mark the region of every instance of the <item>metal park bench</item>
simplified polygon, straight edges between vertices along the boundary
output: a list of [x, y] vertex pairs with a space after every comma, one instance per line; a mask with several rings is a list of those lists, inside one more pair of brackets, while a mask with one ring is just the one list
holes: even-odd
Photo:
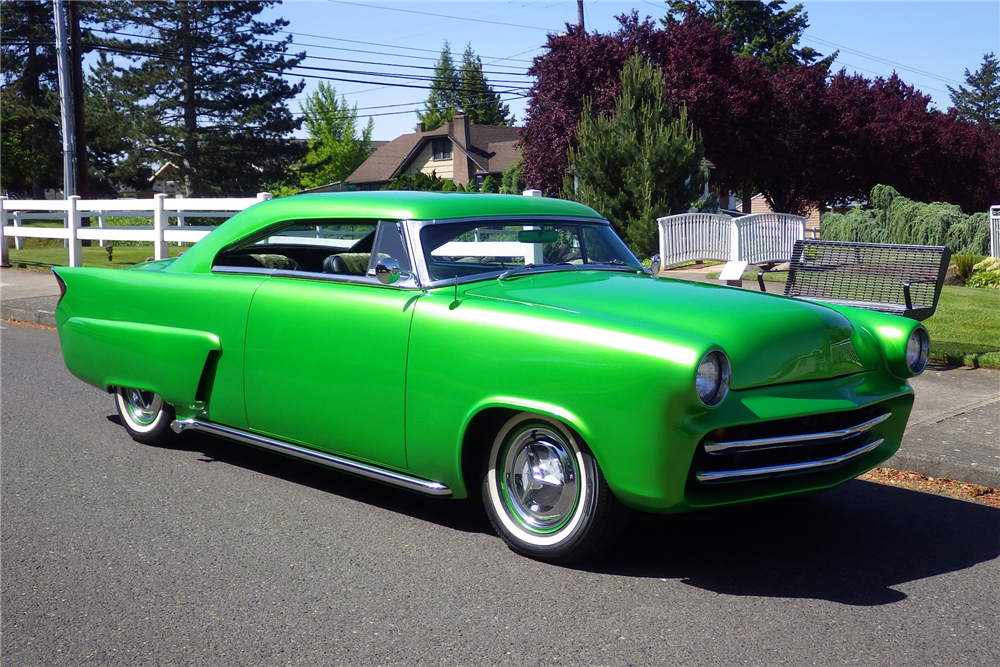
[[[784, 294], [796, 298], [850, 306], [923, 320], [934, 314], [951, 255], [947, 247], [858, 243], [804, 239], [794, 243]], [[757, 274], [760, 288], [764, 292], [763, 271]]]

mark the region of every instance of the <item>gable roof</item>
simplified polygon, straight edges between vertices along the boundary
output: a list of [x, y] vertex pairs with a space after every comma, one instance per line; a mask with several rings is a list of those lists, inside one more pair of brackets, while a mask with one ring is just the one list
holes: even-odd
[[378, 147], [372, 155], [350, 175], [345, 179], [345, 183], [367, 183], [388, 182], [407, 166], [428, 142], [436, 138], [450, 138], [460, 153], [464, 151], [483, 172], [501, 172], [516, 161], [520, 154], [515, 146], [520, 139], [520, 128], [515, 127], [469, 124], [469, 149], [465, 151], [454, 140], [454, 121], [433, 130], [402, 135]]

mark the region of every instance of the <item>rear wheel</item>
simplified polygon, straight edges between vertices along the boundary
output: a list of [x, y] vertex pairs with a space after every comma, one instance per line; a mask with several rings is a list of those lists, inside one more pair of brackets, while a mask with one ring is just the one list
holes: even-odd
[[157, 394], [133, 388], [117, 387], [115, 391], [115, 400], [118, 413], [124, 427], [134, 440], [149, 445], [163, 445], [173, 440], [176, 434], [170, 429], [170, 424], [174, 417], [174, 409]]
[[530, 557], [551, 562], [567, 563], [592, 556], [607, 546], [620, 524], [619, 518], [622, 508], [609, 489], [597, 463], [575, 435], [563, 424], [551, 418], [531, 413], [520, 413], [509, 420], [498, 432], [487, 461], [482, 490], [487, 513], [499, 535], [513, 550]]

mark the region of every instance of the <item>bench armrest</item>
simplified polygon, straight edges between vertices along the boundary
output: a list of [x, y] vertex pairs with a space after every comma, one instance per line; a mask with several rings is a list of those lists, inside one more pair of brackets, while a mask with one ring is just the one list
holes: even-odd
[[757, 279], [760, 291], [766, 292], [765, 282], [763, 277], [765, 273], [776, 272], [776, 269], [771, 269], [769, 270], [760, 270], [757, 275]]
[[925, 283], [936, 283], [937, 279], [917, 279], [915, 280], [910, 280], [905, 282], [903, 288], [905, 304], [908, 311], [913, 309], [910, 291], [910, 287], [912, 284]]

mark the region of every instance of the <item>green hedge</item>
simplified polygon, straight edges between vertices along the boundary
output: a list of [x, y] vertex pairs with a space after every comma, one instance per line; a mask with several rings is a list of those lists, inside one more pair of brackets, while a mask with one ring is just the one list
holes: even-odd
[[877, 185], [872, 190], [868, 206], [857, 208], [845, 214], [827, 213], [821, 217], [822, 239], [858, 242], [948, 246], [954, 254], [965, 253], [976, 255], [989, 255], [989, 238], [988, 217], [985, 212], [967, 215], [957, 206], [941, 202], [927, 203], [917, 202], [902, 196], [890, 186]]

